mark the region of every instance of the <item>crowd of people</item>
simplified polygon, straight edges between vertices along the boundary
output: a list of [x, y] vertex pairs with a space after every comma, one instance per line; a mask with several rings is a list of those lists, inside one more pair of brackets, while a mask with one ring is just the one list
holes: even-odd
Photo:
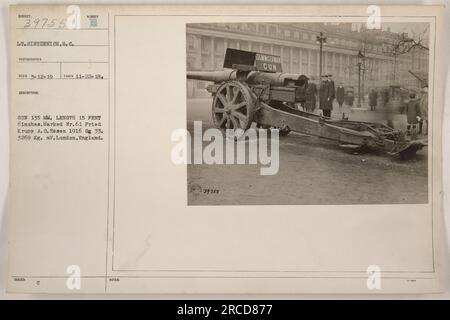
[[327, 74], [322, 76], [322, 81], [318, 86], [313, 82], [309, 82], [305, 94], [306, 101], [303, 107], [305, 111], [312, 112], [316, 109], [317, 101], [317, 96], [319, 100], [319, 106], [322, 111], [322, 115], [326, 117], [331, 117], [331, 112], [333, 108], [333, 100], [335, 99], [336, 91], [334, 82], [329, 74]]
[[[322, 116], [326, 117], [330, 117], [333, 109], [333, 103], [335, 99], [340, 109], [342, 108], [347, 96], [343, 82], [336, 87], [331, 74], [326, 74], [321, 76], [321, 81], [317, 84], [312, 81], [309, 82], [305, 92], [305, 103], [300, 106], [307, 112], [314, 112], [318, 103]], [[428, 128], [428, 86], [424, 85], [418, 96], [415, 92], [409, 93], [407, 97], [399, 102], [402, 106], [402, 112], [406, 115], [407, 129], [407, 134], [427, 134]], [[382, 90], [373, 88], [369, 91], [368, 98], [368, 105], [371, 111], [375, 111], [378, 106], [386, 106], [389, 101], [390, 97], [389, 91], [386, 89]]]

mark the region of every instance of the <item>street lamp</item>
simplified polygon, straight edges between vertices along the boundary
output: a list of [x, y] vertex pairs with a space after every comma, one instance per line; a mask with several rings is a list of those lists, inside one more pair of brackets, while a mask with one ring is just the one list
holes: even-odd
[[358, 100], [357, 107], [360, 108], [361, 108], [361, 103], [362, 99], [361, 94], [362, 96], [361, 87], [361, 78], [362, 64], [363, 66], [365, 56], [364, 55], [360, 50], [358, 53], [357, 57], [358, 59], [357, 66], [358, 64]]
[[319, 36], [316, 36], [316, 43], [320, 45], [319, 50], [319, 80], [322, 81], [322, 61], [323, 43], [324, 45], [327, 41], [327, 38], [324, 36], [322, 32], [320, 32]]

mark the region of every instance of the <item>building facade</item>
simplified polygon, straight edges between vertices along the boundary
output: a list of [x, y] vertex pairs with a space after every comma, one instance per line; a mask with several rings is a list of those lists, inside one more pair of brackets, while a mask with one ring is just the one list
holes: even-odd
[[[396, 55], [392, 54], [392, 49], [399, 37], [398, 33], [387, 31], [361, 29], [357, 30], [355, 25], [350, 23], [329, 24], [317, 23], [204, 23], [200, 24], [188, 24], [186, 37], [187, 63], [187, 71], [196, 70], [209, 71], [222, 69], [226, 48], [232, 48], [281, 56], [283, 72], [306, 74], [309, 77], [318, 79], [320, 67], [319, 47], [316, 38], [321, 32], [327, 39], [323, 46], [322, 67], [322, 74], [332, 74], [335, 83], [341, 82], [346, 86], [353, 86], [357, 90], [359, 70], [358, 62], [361, 62], [361, 80], [362, 90], [366, 92], [371, 88], [392, 85], [399, 85], [406, 88], [417, 88], [419, 84], [418, 80], [408, 71], [428, 73], [428, 60], [429, 50], [415, 48], [406, 54]], [[206, 83], [199, 81], [187, 80], [188, 97], [195, 97], [208, 95], [205, 89]], [[358, 60], [358, 51], [364, 52], [364, 59]]]

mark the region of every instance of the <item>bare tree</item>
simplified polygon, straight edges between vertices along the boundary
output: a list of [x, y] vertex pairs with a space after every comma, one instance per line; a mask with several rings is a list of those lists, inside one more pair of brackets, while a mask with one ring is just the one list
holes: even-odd
[[407, 33], [403, 33], [398, 35], [397, 39], [394, 40], [393, 43], [385, 45], [383, 53], [394, 57], [394, 63], [393, 76], [394, 82], [396, 79], [397, 57], [412, 52], [414, 49], [429, 50], [428, 46], [425, 45], [424, 35], [427, 30], [425, 30], [422, 34], [414, 38], [412, 37], [408, 37]]

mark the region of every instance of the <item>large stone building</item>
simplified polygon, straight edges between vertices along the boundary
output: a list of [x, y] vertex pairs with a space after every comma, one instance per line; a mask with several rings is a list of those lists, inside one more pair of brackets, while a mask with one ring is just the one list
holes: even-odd
[[[400, 34], [385, 30], [369, 30], [362, 28], [356, 29], [356, 24], [346, 23], [334, 24], [310, 23], [204, 23], [202, 24], [187, 24], [187, 70], [215, 70], [222, 69], [226, 48], [232, 48], [259, 52], [281, 56], [283, 72], [299, 73], [318, 78], [319, 74], [319, 45], [316, 38], [321, 31], [327, 39], [323, 46], [322, 73], [331, 73], [336, 83], [342, 82], [347, 86], [354, 86], [357, 90], [358, 82], [358, 53], [361, 49], [365, 56], [361, 73], [363, 91], [376, 87], [394, 85], [410, 88], [419, 86], [418, 80], [409, 72], [428, 74], [428, 50], [415, 48], [408, 53], [396, 56], [391, 53], [393, 45], [398, 41]], [[188, 80], [187, 88], [189, 97], [206, 95], [204, 82]]]

